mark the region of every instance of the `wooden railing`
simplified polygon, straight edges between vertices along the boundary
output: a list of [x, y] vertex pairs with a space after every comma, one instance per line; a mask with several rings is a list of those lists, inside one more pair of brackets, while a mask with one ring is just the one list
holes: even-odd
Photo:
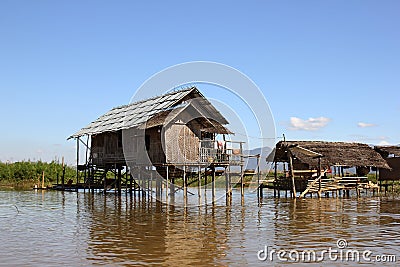
[[[200, 163], [222, 163], [227, 164], [238, 165], [243, 164], [243, 153], [242, 146], [243, 142], [227, 141], [219, 143], [213, 140], [201, 140], [199, 147], [199, 159]], [[239, 147], [234, 149], [234, 146]]]

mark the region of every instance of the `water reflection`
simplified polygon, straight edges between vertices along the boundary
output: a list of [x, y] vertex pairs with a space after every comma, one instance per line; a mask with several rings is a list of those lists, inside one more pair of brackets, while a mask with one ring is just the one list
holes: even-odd
[[217, 207], [213, 206], [192, 209], [176, 208], [172, 206], [166, 206], [161, 203], [143, 198], [130, 199], [130, 197], [104, 196], [84, 194], [84, 211], [89, 222], [88, 260], [96, 262], [105, 262], [127, 264], [162, 263], [166, 265], [188, 264], [192, 265], [201, 263], [207, 265], [218, 261], [225, 254], [227, 235], [226, 227], [230, 225], [230, 212], [225, 212], [223, 216], [216, 216]]
[[[245, 205], [241, 205], [239, 193], [234, 192], [232, 206], [212, 205], [196, 208], [183, 208], [164, 205], [149, 198], [95, 194], [87, 193], [36, 192], [8, 192], [0, 191], [0, 227], [3, 242], [0, 243], [0, 257], [4, 265], [70, 265], [68, 266], [97, 264], [134, 266], [139, 265], [151, 265], [174, 266], [178, 265], [219, 266], [269, 265], [257, 259], [257, 251], [267, 246], [277, 249], [323, 249], [335, 246], [338, 239], [343, 238], [347, 240], [351, 248], [370, 249], [376, 254], [396, 254], [400, 257], [400, 237], [398, 232], [400, 221], [400, 200], [388, 198], [360, 198], [344, 199], [340, 198], [318, 199], [276, 199], [267, 196], [259, 204], [252, 192], [246, 195]], [[345, 265], [342, 261], [338, 266]]]

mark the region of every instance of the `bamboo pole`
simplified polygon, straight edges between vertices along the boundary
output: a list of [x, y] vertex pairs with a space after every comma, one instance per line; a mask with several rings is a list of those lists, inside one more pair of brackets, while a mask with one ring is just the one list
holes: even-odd
[[293, 168], [293, 159], [291, 153], [289, 152], [290, 153], [289, 158], [289, 162], [290, 174], [292, 181], [292, 187], [293, 197], [296, 198], [296, 195], [295, 180]]
[[240, 143], [240, 159], [241, 157], [240, 164], [240, 175], [241, 191], [241, 201], [243, 205], [244, 203], [244, 176], [243, 159], [243, 150], [242, 143]]
[[[166, 203], [169, 204], [169, 191], [168, 193], [169, 189], [169, 176], [168, 171], [166, 171], [166, 195], [165, 193], [166, 197]], [[168, 170], [168, 165], [166, 169], [167, 170]]]
[[122, 177], [121, 170], [121, 166], [118, 166], [118, 195], [121, 195], [121, 181]]
[[42, 188], [43, 190], [45, 188], [44, 184], [45, 184], [44, 180], [45, 182], [45, 173], [43, 170], [42, 175]]
[[277, 163], [275, 160], [274, 165], [274, 183], [273, 181], [274, 189], [274, 198], [276, 197], [277, 193], [277, 187], [276, 189], [277, 181]]
[[64, 159], [64, 155], [62, 158], [62, 178], [61, 176], [62, 189], [64, 192], [65, 188], [65, 170]]
[[225, 181], [226, 197], [226, 203], [228, 206], [229, 200], [229, 179], [228, 175], [229, 175], [227, 172], [227, 168], [226, 166], [224, 171], [225, 177]]
[[198, 169], [198, 195], [199, 207], [201, 204], [201, 167], [199, 164]]
[[214, 204], [215, 200], [215, 177], [216, 179], [215, 170], [215, 166], [213, 166], [212, 171], [212, 201]]
[[[77, 186], [79, 182], [79, 149], [80, 137], [77, 137], [77, 159], [76, 174], [76, 184]], [[78, 190], [78, 185], [76, 188], [76, 190]]]
[[257, 188], [258, 199], [262, 198], [263, 196], [262, 188], [260, 184], [260, 154], [258, 154], [257, 157], [257, 180], [258, 190]]
[[183, 189], [184, 193], [183, 193], [184, 195], [184, 206], [187, 207], [187, 184], [186, 169], [186, 165], [184, 165], [183, 168], [183, 183], [184, 191]]

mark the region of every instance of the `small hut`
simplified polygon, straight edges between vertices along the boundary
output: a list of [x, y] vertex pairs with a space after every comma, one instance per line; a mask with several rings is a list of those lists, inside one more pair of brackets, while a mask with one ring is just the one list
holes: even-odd
[[380, 181], [393, 181], [400, 180], [400, 146], [375, 146], [375, 150], [384, 158], [391, 169], [387, 169], [383, 168], [379, 170], [380, 176]]
[[[313, 192], [332, 191], [345, 188], [356, 187], [362, 182], [368, 182], [366, 176], [372, 168], [391, 169], [381, 155], [372, 148], [366, 144], [341, 142], [307, 141], [282, 141], [277, 143], [275, 150], [275, 156], [274, 160], [275, 164], [283, 163], [284, 176], [283, 179], [286, 183], [286, 190], [289, 187], [292, 192], [301, 191], [303, 195], [308, 192]], [[353, 175], [344, 171], [353, 167], [357, 170]]]

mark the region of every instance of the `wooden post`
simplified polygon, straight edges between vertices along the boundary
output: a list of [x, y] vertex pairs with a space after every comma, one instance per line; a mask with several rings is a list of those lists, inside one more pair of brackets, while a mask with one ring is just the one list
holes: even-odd
[[262, 191], [263, 189], [261, 184], [260, 183], [260, 154], [258, 154], [257, 157], [257, 175], [258, 191], [258, 197], [259, 199], [263, 197], [263, 193]]
[[228, 183], [229, 193], [230, 203], [232, 200], [232, 177], [231, 170], [230, 166], [231, 167], [229, 163], [228, 168]]
[[118, 179], [117, 174], [118, 176], [117, 171], [117, 167], [115, 163], [114, 165], [114, 194], [117, 194], [117, 187]]
[[228, 206], [229, 200], [229, 179], [227, 171], [227, 167], [224, 168], [225, 182], [226, 198], [226, 203]]
[[394, 192], [394, 180], [392, 180], [392, 195]]
[[143, 174], [142, 176], [142, 171], [141, 167], [139, 167], [138, 174], [138, 180], [140, 185], [140, 189], [141, 197], [144, 198], [145, 196], [145, 194], [144, 179], [142, 178]]
[[379, 196], [380, 190], [380, 185], [379, 181], [378, 168], [376, 168], [376, 182], [378, 186], [377, 189], [377, 193]]
[[207, 171], [207, 167], [205, 167], [204, 174], [204, 190], [206, 195], [207, 187], [207, 181], [208, 183], [207, 175], [208, 177]]
[[242, 143], [240, 143], [240, 159], [241, 157], [240, 164], [240, 175], [241, 191], [241, 199], [243, 205], [244, 203], [244, 176], [243, 159], [243, 150]]
[[129, 184], [128, 177], [128, 166], [125, 166], [125, 194], [127, 198]]
[[292, 181], [292, 187], [293, 197], [296, 198], [296, 194], [295, 181], [293, 167], [293, 161], [292, 154], [289, 152], [290, 153], [289, 158], [289, 162], [290, 174]]
[[198, 169], [198, 195], [199, 205], [201, 205], [201, 167], [199, 164]]
[[45, 187], [44, 184], [45, 186], [45, 181], [44, 183], [45, 179], [45, 173], [43, 170], [42, 175], [42, 189], [46, 188]]
[[170, 195], [171, 199], [174, 199], [175, 195], [175, 183], [174, 185], [175, 179], [173, 175], [170, 179], [169, 176], [170, 178], [169, 169], [169, 165], [167, 165], [166, 168], [166, 172], [169, 179], [170, 181], [171, 179], [170, 191]]
[[166, 203], [169, 204], [169, 191], [168, 193], [169, 189], [169, 178], [168, 169], [168, 165], [166, 168], [167, 172], [166, 170], [166, 195], [165, 193], [166, 199]]
[[107, 177], [106, 179], [107, 175], [107, 172], [105, 172], [103, 176], [105, 177], [103, 177], [103, 181], [104, 191], [103, 189], [104, 196], [106, 194], [107, 186]]
[[64, 192], [65, 188], [65, 170], [64, 157], [62, 157], [62, 178], [61, 176], [62, 189]]
[[80, 137], [77, 137], [77, 164], [76, 168], [77, 166], [76, 171], [76, 191], [78, 190], [79, 176], [79, 167], [78, 169], [79, 163], [79, 147]]
[[130, 193], [130, 197], [132, 197], [133, 185], [133, 177], [131, 173], [129, 168], [128, 167], [127, 165], [127, 170], [129, 177], [129, 181]]
[[[321, 157], [318, 157], [318, 171], [317, 173], [318, 177], [321, 176]], [[322, 177], [320, 177], [319, 182], [319, 190], [317, 191], [321, 192], [321, 183]], [[320, 192], [318, 195], [321, 196]]]
[[274, 162], [274, 183], [273, 181], [274, 189], [274, 198], [276, 198], [277, 192], [276, 188], [277, 180], [277, 162]]
[[215, 200], [215, 176], [216, 178], [215, 173], [215, 166], [213, 166], [212, 169], [212, 201], [214, 204]]
[[[147, 190], [148, 194], [147, 197], [149, 201], [153, 199], [151, 197], [153, 190], [153, 173], [152, 166], [149, 166], [148, 169], [150, 172], [150, 178], [147, 178]], [[160, 198], [162, 198], [162, 181], [159, 179], [157, 179], [156, 182], [156, 192], [158, 187]]]
[[[84, 192], [85, 192], [87, 180], [88, 180], [88, 177], [90, 177], [90, 171], [88, 168], [88, 159], [89, 143], [89, 135], [87, 135], [86, 147], [85, 160], [85, 165], [84, 176], [84, 180], [83, 184]], [[88, 171], [89, 173], [87, 173]]]
[[187, 184], [186, 169], [186, 165], [184, 165], [183, 168], [183, 179], [184, 195], [184, 206], [187, 207]]
[[118, 191], [118, 195], [121, 195], [121, 178], [122, 180], [121, 172], [121, 166], [118, 166], [118, 189], [117, 187]]

